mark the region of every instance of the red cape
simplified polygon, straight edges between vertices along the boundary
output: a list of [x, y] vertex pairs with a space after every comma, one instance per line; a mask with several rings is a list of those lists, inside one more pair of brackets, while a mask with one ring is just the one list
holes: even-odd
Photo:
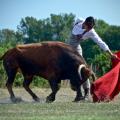
[[[114, 99], [114, 98], [120, 91], [120, 62], [117, 60], [112, 60], [112, 67], [114, 67], [110, 70], [112, 71], [110, 71], [103, 76], [98, 79], [92, 84], [91, 88], [91, 92], [93, 100], [93, 102], [109, 101], [113, 99]], [[120, 59], [120, 51], [116, 53], [115, 53]]]

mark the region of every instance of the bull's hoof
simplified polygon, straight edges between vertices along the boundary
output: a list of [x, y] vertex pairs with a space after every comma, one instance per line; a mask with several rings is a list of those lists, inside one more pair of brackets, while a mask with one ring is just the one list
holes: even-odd
[[18, 97], [15, 97], [11, 98], [11, 101], [14, 103], [19, 103], [23, 101], [22, 98]]
[[84, 99], [84, 101], [90, 101], [90, 97], [89, 96], [85, 96]]
[[37, 97], [32, 98], [36, 101], [34, 102], [40, 102], [40, 99]]
[[73, 102], [77, 102], [85, 100], [84, 99], [84, 97], [82, 96], [80, 97], [76, 97]]
[[54, 101], [55, 101], [55, 97], [49, 96], [46, 98], [46, 103], [50, 103]]

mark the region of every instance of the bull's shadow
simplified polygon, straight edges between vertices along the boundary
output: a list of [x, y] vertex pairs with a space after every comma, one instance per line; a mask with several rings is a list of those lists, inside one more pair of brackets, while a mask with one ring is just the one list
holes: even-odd
[[0, 100], [0, 104], [15, 104], [28, 103], [37, 103], [35, 104], [40, 103], [46, 103], [46, 100], [42, 98], [42, 100], [41, 98], [39, 102], [37, 102], [33, 100], [28, 100], [27, 98], [27, 100], [20, 97], [15, 97], [17, 98], [16, 102], [11, 101], [11, 99], [9, 98], [1, 98]]

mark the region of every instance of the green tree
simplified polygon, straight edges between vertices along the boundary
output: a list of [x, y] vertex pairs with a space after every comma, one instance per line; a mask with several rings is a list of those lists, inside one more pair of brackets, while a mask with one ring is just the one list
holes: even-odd
[[2, 29], [4, 30], [0, 30], [0, 42], [2, 43], [6, 43], [4, 44], [10, 43], [14, 46], [15, 46], [17, 42], [16, 33], [12, 30], [6, 29]]
[[23, 19], [20, 21], [20, 25], [18, 25], [18, 33], [22, 33], [23, 37], [23, 42], [26, 43], [37, 42], [42, 41], [46, 41], [50, 40], [48, 41], [54, 40], [63, 41], [63, 42], [68, 38], [71, 28], [72, 24], [74, 20], [74, 15], [72, 14], [61, 14], [59, 15], [51, 14], [50, 18], [47, 18], [43, 20], [38, 20], [32, 17], [27, 17]]
[[39, 24], [38, 23], [37, 19], [32, 17], [26, 17], [26, 18], [21, 20], [20, 25], [18, 27], [18, 32], [22, 33], [23, 35], [24, 40], [22, 40], [26, 43], [37, 42], [38, 38], [39, 39], [37, 35], [38, 35]]
[[120, 50], [120, 26], [109, 26], [109, 28], [104, 34], [104, 39], [110, 48], [110, 49], [115, 51], [116, 50]]
[[95, 55], [94, 59], [92, 61], [93, 66], [94, 70], [97, 74], [98, 76], [102, 76], [103, 75], [111, 69], [111, 60], [109, 56], [107, 55], [109, 54], [103, 53], [102, 53], [98, 55]]
[[70, 15], [65, 14], [57, 15], [51, 14], [51, 22], [52, 30], [54, 34], [52, 35], [56, 35], [56, 40], [63, 41], [64, 43], [65, 39], [68, 39], [70, 31], [71, 31], [71, 27], [73, 23], [74, 19], [75, 16], [72, 14], [68, 14]]

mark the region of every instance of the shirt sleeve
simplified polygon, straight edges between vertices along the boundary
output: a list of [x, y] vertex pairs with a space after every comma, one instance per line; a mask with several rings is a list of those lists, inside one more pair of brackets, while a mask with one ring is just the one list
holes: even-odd
[[74, 21], [73, 25], [75, 25], [79, 23], [84, 22], [84, 19], [82, 18], [78, 18]]
[[100, 46], [99, 47], [105, 51], [109, 50], [109, 48], [107, 44], [103, 41], [95, 31], [94, 28], [91, 32], [90, 38], [96, 43], [98, 43], [96, 44]]

